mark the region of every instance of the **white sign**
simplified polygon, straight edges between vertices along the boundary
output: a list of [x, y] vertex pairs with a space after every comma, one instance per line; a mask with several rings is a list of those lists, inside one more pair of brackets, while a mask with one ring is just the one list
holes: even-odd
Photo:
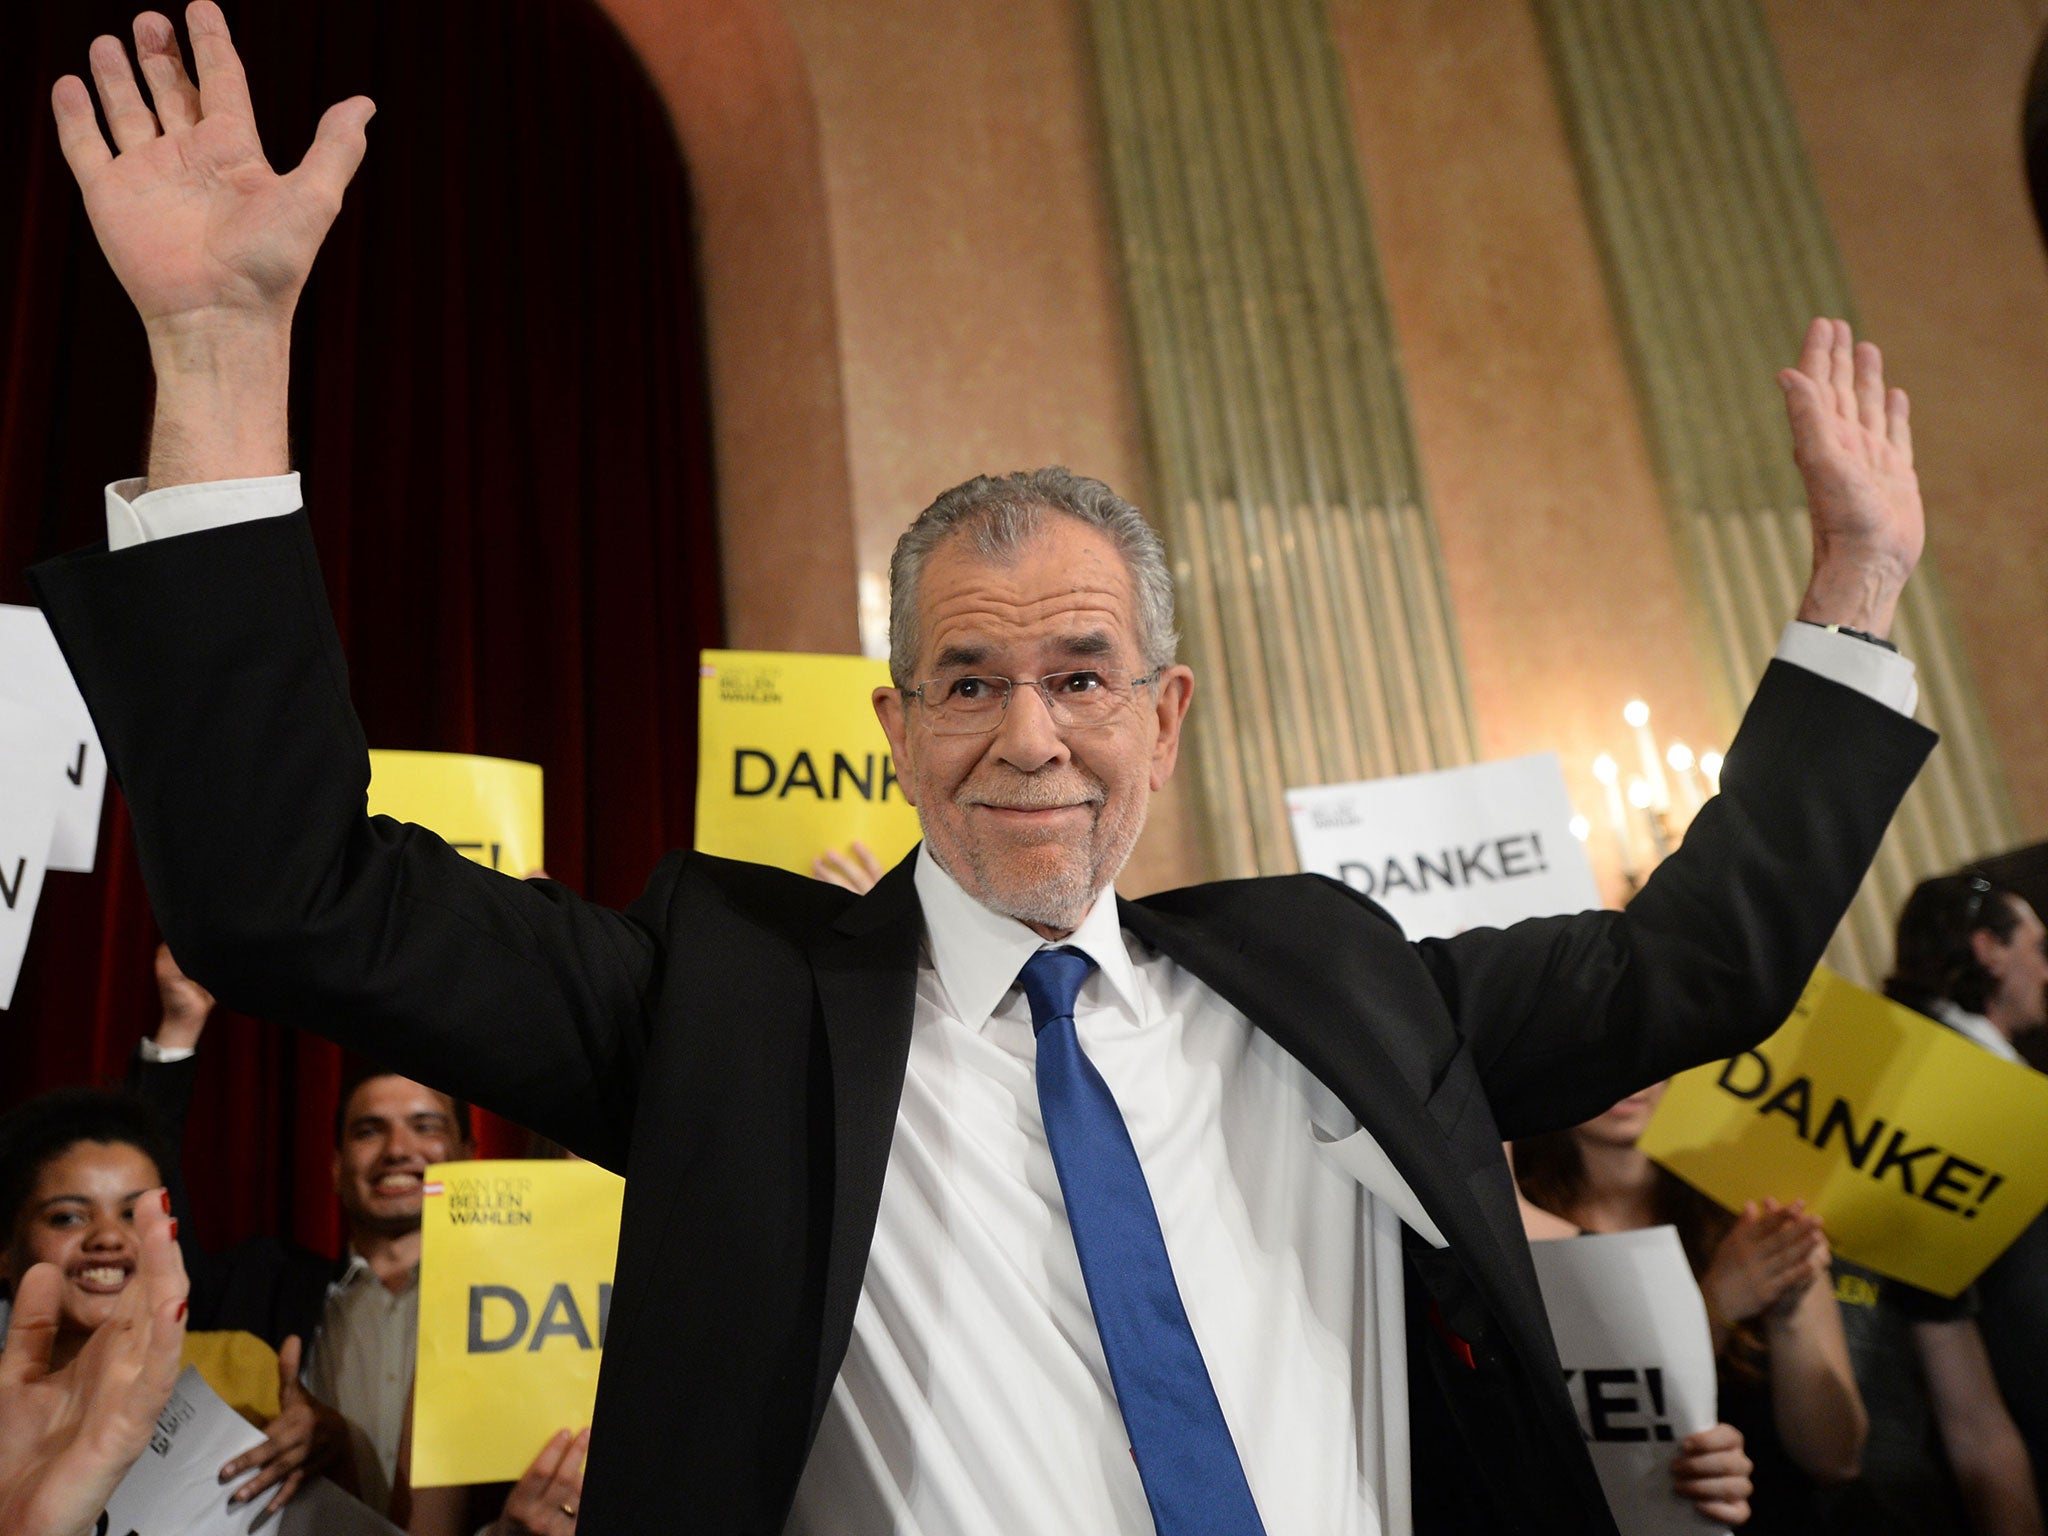
[[1622, 1536], [1698, 1536], [1719, 1529], [1671, 1489], [1671, 1464], [1685, 1438], [1717, 1423], [1715, 1360], [1705, 1306], [1674, 1227], [1664, 1227], [1536, 1242], [1530, 1246], [1552, 1330], [1589, 1450]]
[[88, 711], [41, 609], [0, 603], [0, 698], [56, 721], [60, 732], [52, 748], [47, 769], [58, 814], [55, 840], [48, 854], [49, 869], [87, 873], [93, 868], [107, 773], [106, 761]]
[[[222, 1485], [217, 1474], [223, 1464], [263, 1442], [263, 1436], [208, 1387], [195, 1368], [187, 1367], [179, 1378], [149, 1445], [122, 1481], [94, 1529], [96, 1536], [246, 1536], [257, 1524], [271, 1491], [238, 1506], [228, 1500], [240, 1483]], [[287, 1536], [397, 1536], [396, 1528], [323, 1478], [303, 1489], [282, 1511], [274, 1526]]]
[[1524, 918], [1578, 912], [1602, 904], [1584, 847], [1569, 830], [1573, 814], [1556, 754], [1548, 753], [1460, 768], [1339, 785], [1292, 789], [1285, 796], [1302, 870], [1339, 879], [1386, 907], [1410, 938], [1450, 936], [1470, 928], [1511, 924]]
[[0, 698], [0, 1010], [10, 1007], [37, 908], [58, 817], [58, 795], [48, 770], [62, 729], [48, 717]]

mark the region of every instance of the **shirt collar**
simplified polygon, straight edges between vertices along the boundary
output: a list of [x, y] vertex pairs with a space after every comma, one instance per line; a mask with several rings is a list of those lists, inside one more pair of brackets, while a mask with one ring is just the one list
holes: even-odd
[[1071, 947], [1086, 953], [1095, 963], [1098, 974], [1125, 1005], [1133, 1023], [1142, 1022], [1135, 971], [1119, 922], [1113, 886], [1104, 888], [1077, 929], [1057, 946], [1047, 942], [1023, 923], [990, 910], [966, 892], [930, 853], [928, 846], [920, 849], [913, 876], [923, 913], [932, 962], [959, 1019], [971, 1029], [981, 1030], [1016, 982], [1019, 973], [1030, 956], [1042, 948]]
[[1950, 999], [1936, 999], [1932, 1011], [1940, 1021], [1985, 1049], [2010, 1062], [2023, 1062], [2024, 1058], [2006, 1037], [1984, 1016], [1964, 1009]]

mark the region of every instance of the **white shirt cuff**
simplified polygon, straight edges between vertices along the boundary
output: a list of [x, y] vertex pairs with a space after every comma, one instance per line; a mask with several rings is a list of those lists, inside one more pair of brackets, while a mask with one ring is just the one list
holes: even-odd
[[144, 1038], [139, 1043], [139, 1051], [143, 1061], [158, 1064], [168, 1064], [188, 1059], [196, 1054], [196, 1047], [161, 1047], [153, 1038]]
[[143, 542], [296, 511], [303, 505], [298, 472], [278, 476], [196, 483], [143, 492], [144, 478], [116, 481], [105, 492], [109, 550], [118, 551]]
[[1910, 717], [1917, 707], [1918, 693], [1915, 663], [1879, 644], [1796, 620], [1784, 629], [1775, 658], [1804, 668], [1864, 694]]

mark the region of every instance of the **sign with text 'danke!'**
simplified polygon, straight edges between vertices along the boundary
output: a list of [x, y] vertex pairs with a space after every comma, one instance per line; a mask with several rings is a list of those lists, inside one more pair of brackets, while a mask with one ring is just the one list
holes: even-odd
[[1602, 905], [1585, 848], [1571, 833], [1572, 810], [1556, 754], [1546, 753], [1452, 769], [1338, 785], [1291, 789], [1285, 797], [1302, 870], [1334, 877], [1388, 909], [1411, 939], [1450, 936], [1470, 928], [1507, 925], [1525, 918], [1576, 912]]
[[1650, 1157], [1730, 1210], [1766, 1197], [1803, 1201], [1822, 1218], [1834, 1249], [1851, 1260], [1940, 1296], [1958, 1295], [2048, 1204], [2048, 1076], [1991, 1054], [1960, 1034], [1820, 967], [1785, 1025], [1757, 1048], [1674, 1077], [1638, 1145]]

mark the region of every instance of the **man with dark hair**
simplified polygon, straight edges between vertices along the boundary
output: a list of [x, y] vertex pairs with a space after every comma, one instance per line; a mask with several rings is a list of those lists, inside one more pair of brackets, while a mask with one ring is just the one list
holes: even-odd
[[[629, 1178], [600, 1392], [585, 1536], [669, 1523], [696, 1532], [1371, 1533], [1417, 1530], [1612, 1531], [1551, 1339], [1500, 1142], [1591, 1117], [1650, 1081], [1757, 1043], [1789, 1013], [1928, 750], [1911, 666], [1884, 639], [1925, 537], [1904, 399], [1843, 321], [1816, 320], [1783, 389], [1814, 531], [1812, 579], [1732, 747], [1718, 795], [1626, 911], [1578, 914], [1411, 945], [1370, 901], [1315, 877], [1226, 882], [1125, 902], [1112, 886], [1176, 760], [1196, 677], [1175, 659], [1170, 566], [1142, 516], [1098, 483], [1053, 470], [958, 486], [912, 525], [892, 566], [892, 681], [873, 701], [926, 842], [864, 897], [766, 867], [674, 853], [627, 913], [474, 866], [426, 830], [365, 815], [367, 762], [285, 434], [291, 311], [366, 143], [367, 100], [332, 107], [301, 167], [280, 177], [263, 158], [239, 61], [212, 0], [194, 0], [195, 88], [165, 17], [135, 23], [153, 111], [119, 42], [101, 37], [90, 54], [114, 150], [78, 78], [53, 91], [60, 138], [105, 251], [147, 326], [158, 376], [148, 481], [109, 494], [109, 547], [41, 568], [34, 579], [132, 807], [141, 861], [172, 943], [232, 1000], [448, 1084]], [[1750, 1485], [1730, 1453], [1688, 1445], [1680, 1487], [1738, 1516]]]
[[1909, 896], [1898, 922], [1895, 966], [1883, 985], [1886, 995], [1949, 1026], [2002, 1059], [2017, 1063], [2024, 1059], [2012, 1043], [2015, 1037], [2048, 1023], [2048, 928], [2026, 900], [1976, 874], [1958, 874], [1926, 879]]
[[341, 1274], [328, 1288], [322, 1322], [307, 1359], [307, 1380], [312, 1391], [337, 1406], [350, 1423], [357, 1476], [367, 1503], [384, 1510], [394, 1484], [417, 1352], [419, 1266], [425, 1169], [429, 1164], [471, 1157], [467, 1106], [433, 1089], [382, 1068], [366, 1067], [350, 1075], [337, 1109], [333, 1179], [349, 1235]]
[[[1905, 903], [1898, 923], [1895, 967], [1883, 985], [1886, 995], [1940, 1022], [2003, 1060], [2025, 1066], [2013, 1038], [2048, 1023], [2048, 927], [2025, 899], [1976, 874], [1955, 874], [1922, 881]], [[2030, 1457], [2036, 1486], [2048, 1486], [2048, 1306], [2048, 1214], [2038, 1219], [1986, 1270], [1975, 1285], [1976, 1324], [2006, 1406]]]

